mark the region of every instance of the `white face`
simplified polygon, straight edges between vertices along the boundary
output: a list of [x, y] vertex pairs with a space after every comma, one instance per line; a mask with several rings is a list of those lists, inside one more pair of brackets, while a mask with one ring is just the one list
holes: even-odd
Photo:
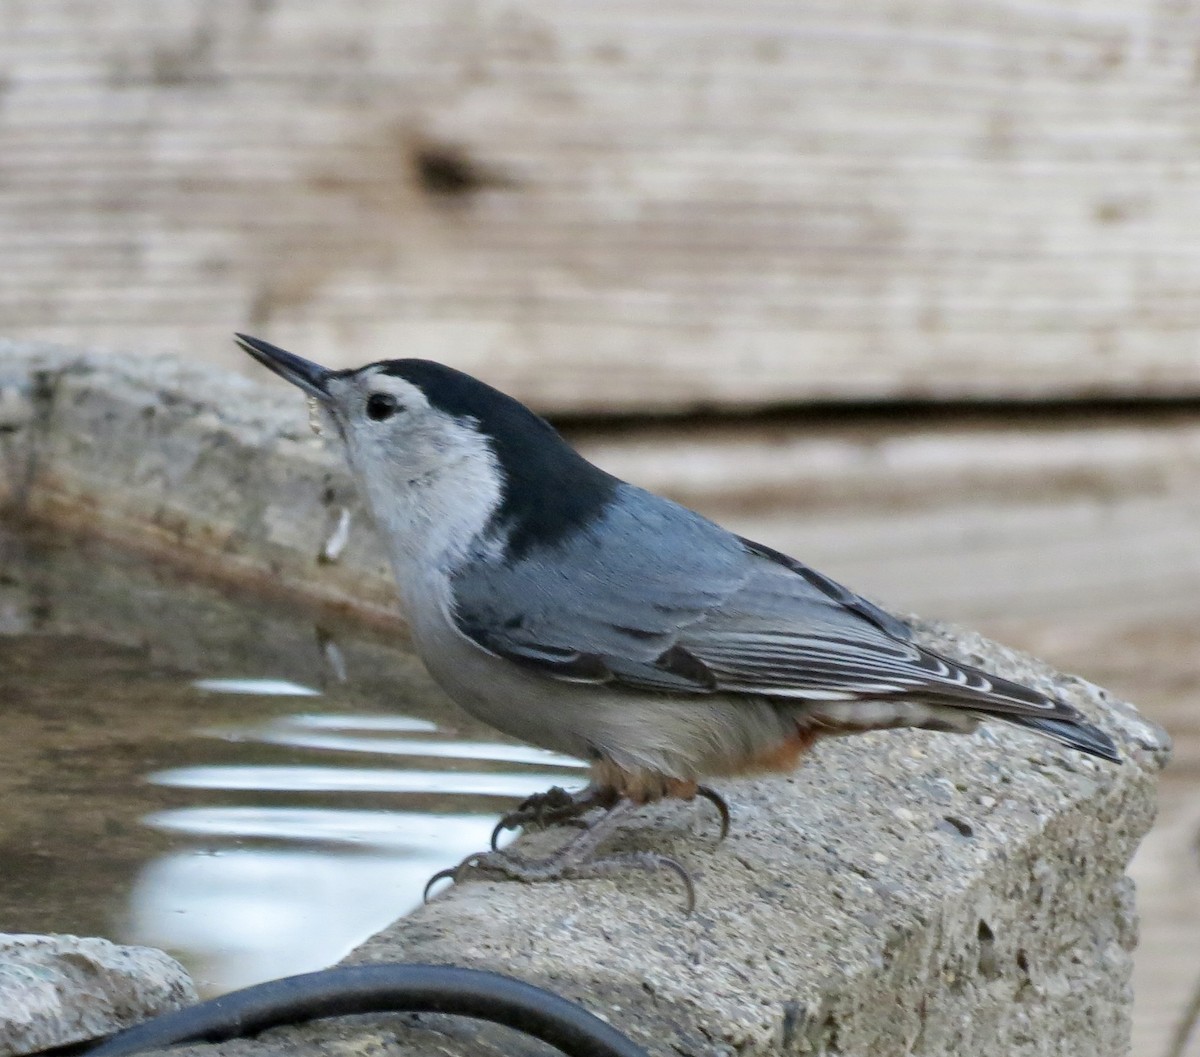
[[403, 590], [434, 569], [444, 570], [474, 546], [500, 501], [500, 472], [487, 439], [471, 426], [431, 406], [421, 389], [374, 366], [346, 375], [334, 375], [327, 380], [328, 400], [321, 405], [346, 445], [351, 465], [385, 537]]

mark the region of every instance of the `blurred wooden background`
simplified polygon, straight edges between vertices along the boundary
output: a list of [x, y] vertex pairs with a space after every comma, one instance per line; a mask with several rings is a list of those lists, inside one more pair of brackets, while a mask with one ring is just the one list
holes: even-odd
[[[1177, 736], [1179, 752], [1163, 786], [1163, 817], [1135, 864], [1146, 922], [1138, 958], [1136, 1054], [1181, 1054], [1170, 1038], [1200, 986], [1200, 880], [1195, 851], [1200, 812], [1198, 561], [1195, 404], [1162, 417], [1139, 413], [1139, 399], [1200, 400], [1200, 0], [656, 0], [354, 0], [328, 5], [261, 0], [0, 0], [0, 336], [119, 348], [137, 356], [169, 351], [262, 375], [230, 342], [243, 329], [335, 366], [394, 356], [434, 357], [473, 372], [552, 413], [596, 415], [891, 401], [1057, 401], [1053, 417], [917, 415], [868, 420], [816, 415], [815, 436], [797, 439], [799, 415], [765, 424], [588, 425], [580, 435], [609, 468], [684, 499], [885, 599], [970, 621], [1129, 695]], [[1061, 405], [1107, 398], [1126, 402], [1113, 424]]]
[[547, 0], [367, 0], [325, 6], [264, 0], [0, 0], [0, 330], [6, 335], [239, 361], [228, 332], [240, 328], [337, 364], [405, 354], [443, 358], [553, 411], [583, 413], [895, 398], [997, 399], [1200, 395], [1200, 195], [1200, 1], [855, 0], [560, 3]]

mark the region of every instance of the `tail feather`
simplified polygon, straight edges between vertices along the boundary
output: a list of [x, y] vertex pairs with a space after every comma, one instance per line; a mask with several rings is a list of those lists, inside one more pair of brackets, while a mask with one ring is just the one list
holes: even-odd
[[1023, 715], [1006, 715], [1001, 717], [1019, 726], [1047, 736], [1072, 748], [1115, 763], [1120, 763], [1121, 759], [1114, 741], [1109, 735], [1081, 718], [1068, 719], [1048, 718]]
[[[956, 706], [969, 708], [981, 717], [1000, 719], [1049, 737], [1072, 748], [1115, 763], [1122, 761], [1112, 738], [1099, 728], [1087, 722], [1076, 708], [1058, 699], [1011, 680], [987, 673], [968, 665], [958, 664], [956, 668], [968, 677], [963, 685], [950, 688], [940, 685], [933, 686], [928, 698], [952, 701]], [[922, 651], [930, 658], [946, 661], [931, 651]]]

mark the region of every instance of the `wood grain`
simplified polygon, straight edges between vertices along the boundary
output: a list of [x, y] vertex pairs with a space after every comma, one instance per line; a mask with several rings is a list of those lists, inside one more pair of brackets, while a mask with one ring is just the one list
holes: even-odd
[[1200, 2], [865, 0], [552, 3], [547, 0], [368, 0], [329, 6], [256, 1], [6, 0], [0, 14], [0, 334], [81, 344], [176, 351], [241, 367], [228, 332], [242, 328], [336, 365], [401, 354], [446, 359], [554, 412], [741, 407], [816, 400], [1200, 395], [1200, 195]]

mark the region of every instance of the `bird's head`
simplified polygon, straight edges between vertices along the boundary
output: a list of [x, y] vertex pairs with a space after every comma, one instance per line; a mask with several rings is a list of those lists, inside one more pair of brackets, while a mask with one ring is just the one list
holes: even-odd
[[549, 424], [515, 399], [462, 372], [428, 360], [404, 359], [377, 362], [356, 369], [333, 371], [258, 339], [238, 334], [238, 344], [255, 359], [308, 395], [345, 444], [352, 468], [392, 549], [407, 548], [420, 560], [450, 560], [487, 540], [512, 553], [553, 542], [587, 524], [608, 499], [617, 482], [579, 456]]

